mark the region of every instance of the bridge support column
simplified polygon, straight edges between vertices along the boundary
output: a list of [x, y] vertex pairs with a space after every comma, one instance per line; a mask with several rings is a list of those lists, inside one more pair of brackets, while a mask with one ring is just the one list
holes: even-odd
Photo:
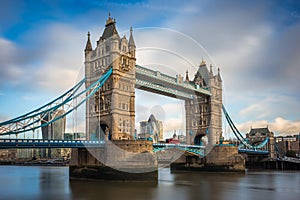
[[125, 140], [121, 141], [108, 141], [104, 148], [92, 148], [72, 149], [72, 156], [69, 167], [69, 175], [70, 179], [90, 179], [111, 180], [134, 181], [145, 181], [158, 182], [158, 170], [157, 161], [152, 152], [152, 142], [148, 141], [128, 141]]
[[183, 155], [177, 160], [171, 164], [171, 171], [204, 171], [237, 172], [245, 172], [245, 160], [238, 152], [238, 148], [235, 146], [220, 146], [216, 145], [203, 159], [197, 156], [188, 154]]

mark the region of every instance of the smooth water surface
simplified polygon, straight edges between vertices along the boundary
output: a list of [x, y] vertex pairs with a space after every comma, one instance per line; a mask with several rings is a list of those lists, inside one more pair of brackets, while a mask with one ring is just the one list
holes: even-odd
[[231, 200], [235, 199], [246, 200], [258, 200], [262, 199], [267, 200], [287, 200], [300, 199], [300, 172], [274, 171], [270, 171], [248, 172], [244, 174], [228, 173], [195, 173], [170, 173], [168, 167], [159, 171], [159, 182], [156, 184], [142, 182], [134, 183], [127, 183], [107, 181], [69, 181], [68, 172], [68, 167], [14, 166], [0, 166], [0, 199], [77, 199], [81, 200], [90, 199], [99, 199], [104, 200], [108, 199], [125, 200], [132, 200], [139, 199], [143, 200], [158, 199], [166, 200], [189, 199], [222, 199]]

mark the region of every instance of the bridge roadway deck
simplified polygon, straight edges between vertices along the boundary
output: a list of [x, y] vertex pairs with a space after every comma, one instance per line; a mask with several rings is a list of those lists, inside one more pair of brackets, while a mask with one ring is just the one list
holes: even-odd
[[196, 96], [211, 96], [210, 91], [206, 88], [202, 88], [197, 86], [190, 83], [186, 83], [183, 79], [180, 81], [176, 78], [169, 76], [158, 71], [155, 71], [136, 65], [136, 88], [147, 91], [159, 94], [162, 94], [167, 96], [184, 100], [192, 99]]
[[[0, 149], [19, 148], [100, 148], [105, 147], [105, 141], [97, 141], [75, 140], [61, 140], [41, 139], [0, 139]], [[177, 148], [191, 152], [195, 152], [202, 155], [205, 148], [205, 146], [177, 144], [155, 143], [154, 142], [153, 148], [160, 150], [171, 148]], [[269, 151], [261, 150], [242, 149], [238, 149], [238, 153], [243, 153], [255, 155], [265, 155], [269, 154]]]
[[17, 148], [99, 148], [104, 147], [105, 143], [102, 141], [94, 141], [74, 140], [57, 140], [37, 139], [0, 139], [0, 149]]
[[261, 150], [249, 149], [240, 149], [239, 147], [238, 152], [240, 153], [244, 153], [254, 155], [265, 155], [269, 154], [269, 151], [265, 150]]

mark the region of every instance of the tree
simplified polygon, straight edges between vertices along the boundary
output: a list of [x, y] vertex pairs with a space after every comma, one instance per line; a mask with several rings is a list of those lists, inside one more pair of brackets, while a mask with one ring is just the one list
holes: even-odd
[[286, 156], [289, 157], [296, 157], [296, 152], [292, 150], [288, 150], [286, 153]]

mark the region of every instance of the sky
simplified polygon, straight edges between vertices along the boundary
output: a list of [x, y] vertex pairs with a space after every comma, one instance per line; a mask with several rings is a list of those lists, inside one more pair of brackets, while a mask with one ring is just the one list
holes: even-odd
[[[116, 19], [118, 31], [121, 37], [125, 34], [129, 39], [129, 29], [132, 25], [137, 51], [137, 64], [172, 75], [183, 74], [188, 70], [190, 78], [193, 77], [202, 59], [206, 60], [208, 65], [212, 64], [215, 73], [220, 68], [223, 84], [223, 98], [224, 104], [239, 130], [244, 133], [249, 132], [250, 128], [267, 127], [277, 135], [299, 134], [300, 130], [300, 81], [299, 77], [300, 71], [300, 2], [296, 0], [252, 0], [229, 0], [219, 1], [209, 0], [181, 1], [177, 0], [163, 1], [156, 0], [150, 1], [125, 1], [73, 0], [57, 1], [10, 0], [1, 2], [0, 11], [0, 122], [21, 115], [43, 105], [58, 96], [81, 80], [84, 68], [84, 49], [87, 38], [86, 34], [90, 30], [93, 49], [101, 35], [109, 12]], [[165, 131], [170, 133], [174, 130], [184, 130], [185, 124], [184, 102], [137, 90], [136, 95], [136, 128], [141, 120], [147, 120], [151, 113], [155, 114], [156, 118], [163, 121]], [[231, 138], [229, 127], [224, 122], [224, 134]], [[80, 116], [78, 121], [82, 122], [85, 116]]]

